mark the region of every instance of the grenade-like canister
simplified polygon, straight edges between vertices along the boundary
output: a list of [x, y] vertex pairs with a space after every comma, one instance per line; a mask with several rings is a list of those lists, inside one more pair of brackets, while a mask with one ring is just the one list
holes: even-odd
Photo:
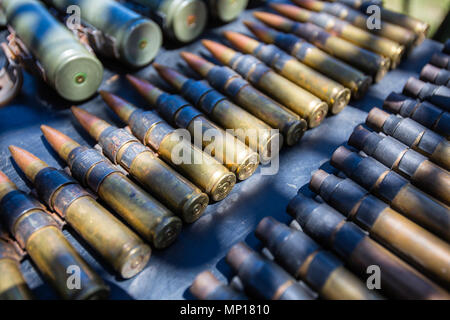
[[246, 8], [248, 4], [249, 0], [205, 0], [208, 5], [210, 14], [214, 17], [218, 19], [223, 22], [229, 22], [238, 18], [240, 15]]
[[[206, 78], [213, 87], [223, 92], [237, 103], [248, 111], [274, 128], [279, 129], [282, 134], [287, 145], [291, 146], [297, 143], [302, 137], [307, 126], [307, 122], [294, 113], [257, 90], [233, 70], [227, 67], [223, 67], [215, 65], [198, 56], [184, 51], [181, 55], [191, 67], [202, 76]], [[272, 153], [278, 153], [279, 150], [266, 150], [270, 151], [264, 156], [269, 158], [273, 157]], [[279, 145], [282, 146], [281, 140]]]
[[285, 32], [294, 34], [317, 46], [319, 48], [339, 59], [346, 62], [367, 74], [373, 77], [375, 82], [379, 82], [386, 74], [390, 67], [390, 59], [386, 58], [368, 50], [362, 48], [348, 41], [333, 35], [327, 32], [321, 28], [311, 23], [301, 23], [293, 21], [278, 15], [265, 12], [254, 12], [255, 17], [272, 27]]
[[231, 287], [220, 282], [210, 271], [205, 271], [199, 274], [198, 274], [191, 286], [190, 291], [197, 299], [202, 300], [248, 300], [244, 293], [237, 291]]
[[325, 118], [328, 112], [328, 108], [327, 104], [314, 95], [273, 71], [259, 60], [250, 55], [240, 53], [219, 43], [208, 40], [203, 40], [202, 43], [221, 63], [230, 67], [251, 83], [306, 120], [310, 128], [318, 126]]
[[41, 2], [34, 0], [5, 0], [0, 4], [5, 10], [8, 20], [14, 31], [36, 58], [42, 68], [44, 78], [63, 98], [73, 101], [81, 101], [87, 99], [95, 93], [100, 85], [103, 77], [103, 67], [99, 60], [93, 55], [76, 39], [74, 35], [53, 17], [44, 7]]
[[318, 71], [343, 85], [351, 90], [354, 98], [358, 99], [363, 97], [369, 88], [372, 81], [371, 77], [365, 75], [360, 71], [355, 68], [323, 51], [314, 45], [292, 34], [286, 34], [265, 26], [261, 23], [247, 20], [243, 22], [257, 37], [266, 43], [275, 45], [284, 50], [301, 62]]
[[351, 96], [350, 90], [346, 88], [297, 60], [274, 45], [266, 45], [258, 41], [239, 33], [227, 31], [223, 35], [239, 50], [244, 53], [251, 54], [263, 62], [281, 75], [295, 83], [318, 97], [327, 103], [331, 113], [336, 114], [340, 112], [347, 106]]
[[360, 150], [364, 151], [367, 155], [372, 157], [391, 169], [410, 179], [413, 184], [447, 204], [450, 204], [450, 173], [446, 170], [433, 163], [424, 156], [417, 152], [408, 148], [408, 146], [389, 136], [384, 137], [379, 134], [370, 131], [360, 125], [354, 131], [350, 137], [348, 143], [352, 146]]
[[443, 110], [426, 101], [421, 102], [409, 98], [403, 95], [395, 93], [391, 93], [384, 101], [383, 108], [388, 111], [400, 115], [405, 118], [410, 118], [441, 135], [450, 140], [450, 113]]
[[[17, 189], [16, 185], [0, 170], [0, 216], [3, 224], [18, 243], [28, 254], [38, 269], [59, 295], [62, 299], [102, 299], [107, 297], [109, 290], [102, 280], [84, 260], [64, 236], [57, 222], [47, 213], [42, 205], [32, 197]], [[81, 282], [79, 288], [70, 289], [67, 284], [69, 273], [75, 266], [79, 272]]]
[[437, 164], [447, 170], [450, 170], [450, 144], [448, 140], [432, 131], [424, 127], [415, 121], [409, 118], [403, 118], [393, 115], [391, 115], [377, 108], [373, 108], [370, 112], [366, 120], [366, 124], [371, 128], [378, 132], [382, 132], [396, 139], [416, 151], [421, 153]]
[[436, 85], [450, 87], [450, 71], [445, 69], [442, 69], [438, 68], [431, 64], [426, 64], [422, 70], [420, 75], [420, 79], [426, 82], [430, 82]]
[[435, 234], [446, 240], [450, 240], [450, 209], [445, 205], [434, 199], [421, 191], [409, 183], [409, 181], [374, 159], [370, 157], [364, 158], [357, 154], [352, 152], [344, 147], [340, 147], [334, 153], [331, 160], [332, 165], [341, 170], [350, 178], [357, 183], [389, 204], [394, 209], [401, 213], [408, 218], [431, 231]]
[[102, 32], [104, 37], [112, 44], [108, 46], [104, 43], [99, 45], [98, 41], [94, 41], [93, 47], [97, 49], [103, 54], [111, 56], [133, 67], [141, 67], [146, 65], [154, 59], [160, 48], [162, 43], [162, 33], [159, 27], [155, 22], [143, 17], [114, 0], [43, 0], [55, 7], [61, 12], [66, 13], [68, 8], [72, 6], [76, 6], [80, 9], [81, 19], [86, 23]]
[[255, 232], [257, 238], [261, 240], [265, 246], [274, 256], [277, 261], [292, 275], [298, 279], [302, 279], [324, 298], [334, 300], [376, 300], [381, 298], [376, 293], [370, 292], [364, 284], [354, 275], [344, 267], [342, 262], [331, 253], [323, 249], [313, 240], [302, 231], [295, 230], [277, 221], [271, 217], [266, 217], [258, 225]]
[[253, 297], [258, 299], [273, 300], [308, 300], [312, 299], [308, 292], [291, 276], [274, 262], [264, 258], [243, 243], [238, 243], [231, 248], [226, 257], [227, 262], [237, 274], [241, 280], [247, 292]]
[[411, 77], [404, 86], [403, 93], [408, 96], [418, 99], [422, 101], [426, 100], [444, 110], [450, 113], [450, 88], [445, 86], [441, 86], [435, 85], [431, 83], [426, 83], [418, 79]]
[[369, 266], [378, 266], [381, 272], [381, 287], [388, 294], [396, 298], [405, 299], [448, 299], [450, 295], [444, 290], [388, 250], [371, 239], [357, 226], [351, 222], [347, 222], [345, 217], [327, 205], [318, 203], [312, 199], [299, 194], [290, 202], [287, 212], [298, 221], [303, 231], [322, 245], [331, 249], [343, 259], [349, 267], [359, 274], [365, 275]]
[[446, 54], [442, 53], [434, 53], [430, 61], [431, 64], [439, 68], [444, 68], [442, 69], [450, 70], [450, 56]]
[[363, 188], [349, 179], [341, 179], [320, 169], [312, 177], [310, 184], [311, 189], [320, 195], [330, 206], [339, 211], [362, 228], [368, 231], [372, 238], [377, 240], [413, 265], [417, 266], [440, 281], [445, 282], [447, 287], [450, 282], [450, 245], [403, 216], [391, 208], [385, 203], [370, 194]]
[[231, 134], [226, 132], [208, 119], [201, 112], [196, 109], [187, 101], [179, 95], [172, 95], [165, 92], [148, 82], [129, 75], [127, 78], [133, 86], [160, 115], [169, 123], [173, 124], [177, 127], [185, 129], [189, 132], [193, 141], [197, 146], [210, 154], [236, 175], [238, 180], [245, 180], [251, 176], [258, 167], [259, 157], [257, 153], [251, 149], [243, 142], [237, 139]]

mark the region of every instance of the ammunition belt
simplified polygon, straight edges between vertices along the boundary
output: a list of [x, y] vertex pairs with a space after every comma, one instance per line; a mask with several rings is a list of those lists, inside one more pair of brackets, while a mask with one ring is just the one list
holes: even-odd
[[156, 113], [152, 112], [146, 112], [139, 110], [135, 110], [132, 114], [129, 119], [129, 125], [132, 130], [133, 134], [141, 141], [145, 141], [148, 132], [151, 128], [159, 123], [164, 122]]
[[134, 142], [138, 142], [138, 139], [125, 130], [116, 128], [116, 127], [111, 126], [103, 131], [99, 139], [99, 143], [105, 155], [115, 164], [117, 164], [117, 155], [121, 148], [128, 143]]
[[133, 142], [129, 144], [128, 145], [122, 156], [120, 160], [121, 165], [125, 167], [128, 170], [130, 170], [132, 164], [136, 157], [141, 154], [145, 152], [147, 152], [151, 153], [153, 152], [139, 142]]
[[38, 173], [35, 178], [34, 184], [36, 188], [38, 194], [41, 199], [48, 205], [51, 210], [55, 211], [53, 204], [53, 197], [56, 192], [62, 187], [71, 184], [78, 184], [75, 180], [64, 172], [58, 170], [54, 168], [47, 167]]
[[249, 82], [258, 83], [260, 79], [264, 76], [264, 74], [268, 73], [271, 69], [265, 65], [256, 58], [250, 55], [243, 55], [239, 53], [236, 53], [232, 60], [231, 58], [230, 65], [240, 74], [244, 76]]

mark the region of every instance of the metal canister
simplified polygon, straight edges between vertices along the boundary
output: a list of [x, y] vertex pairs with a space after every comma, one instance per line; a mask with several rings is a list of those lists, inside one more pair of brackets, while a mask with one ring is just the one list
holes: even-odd
[[202, 300], [248, 300], [244, 293], [237, 291], [231, 287], [220, 282], [212, 273], [208, 271], [204, 271], [197, 276], [191, 286], [190, 291], [197, 299]]
[[206, 0], [209, 7], [209, 11], [212, 16], [218, 19], [223, 22], [229, 22], [238, 18], [240, 15], [246, 8], [248, 4], [249, 0]]

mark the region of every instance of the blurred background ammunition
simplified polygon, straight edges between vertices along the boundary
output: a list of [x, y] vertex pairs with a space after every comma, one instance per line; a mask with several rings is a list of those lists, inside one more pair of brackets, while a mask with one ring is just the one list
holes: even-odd
[[215, 18], [216, 18], [223, 22], [229, 22], [239, 17], [241, 13], [245, 10], [248, 4], [249, 0], [205, 0], [208, 5], [210, 15]]
[[370, 194], [364, 189], [350, 179], [341, 179], [320, 169], [312, 177], [310, 184], [311, 189], [320, 195], [328, 204], [364, 229], [368, 231], [371, 237], [378, 241], [410, 263], [443, 282], [448, 286], [450, 282], [450, 245], [398, 213], [383, 202]]
[[230, 67], [251, 83], [265, 92], [306, 120], [310, 128], [318, 126], [325, 118], [328, 112], [328, 107], [326, 103], [322, 101], [317, 97], [290, 81], [274, 72], [260, 61], [251, 55], [244, 55], [219, 43], [208, 40], [203, 40], [202, 43], [213, 55], [217, 59], [222, 63]]
[[380, 299], [377, 293], [369, 291], [365, 285], [354, 275], [345, 268], [344, 269], [343, 263], [332, 254], [323, 249], [313, 240], [301, 231], [294, 230], [270, 217], [265, 217], [258, 225], [255, 232], [256, 235], [270, 251], [275, 256], [275, 260], [281, 264], [287, 271], [297, 279], [301, 278], [313, 289], [319, 293], [322, 298], [336, 300], [369, 300]]
[[251, 149], [243, 142], [237, 139], [231, 134], [226, 132], [208, 119], [201, 112], [196, 109], [187, 101], [180, 96], [168, 94], [157, 87], [144, 80], [128, 75], [127, 79], [133, 86], [158, 113], [168, 122], [179, 128], [187, 129], [191, 136], [193, 143], [199, 142], [197, 146], [215, 158], [232, 172], [234, 173], [239, 180], [245, 180], [251, 176], [258, 167], [259, 157], [257, 153]]
[[[100, 277], [87, 264], [64, 236], [55, 220], [47, 213], [42, 205], [32, 197], [17, 189], [16, 185], [0, 170], [0, 215], [3, 224], [19, 244], [28, 254], [38, 269], [59, 295], [62, 299], [102, 299], [107, 297], [109, 290]], [[81, 283], [80, 289], [69, 289], [67, 283], [69, 275], [68, 269], [78, 267]]]
[[281, 31], [294, 34], [304, 39], [337, 58], [342, 60], [357, 68], [372, 77], [375, 82], [379, 82], [386, 74], [390, 67], [390, 59], [381, 56], [368, 50], [362, 48], [352, 43], [331, 34], [319, 27], [311, 23], [301, 23], [293, 21], [278, 15], [264, 12], [254, 12], [255, 17], [268, 25]]
[[447, 39], [444, 44], [444, 46], [442, 50], [442, 52], [446, 54], [450, 54], [450, 39]]
[[[181, 52], [183, 58], [189, 65], [193, 69], [208, 80], [211, 85], [218, 90], [223, 92], [241, 106], [254, 115], [268, 124], [272, 127], [280, 130], [287, 145], [291, 146], [297, 143], [302, 137], [307, 126], [307, 122], [288, 109], [268, 97], [253, 87], [245, 80], [233, 70], [227, 67], [217, 66], [198, 56], [187, 52]], [[277, 154], [279, 150], [272, 150], [266, 149], [268, 153], [259, 155], [269, 159]], [[282, 146], [281, 138], [278, 146]]]
[[94, 44], [93, 47], [103, 54], [108, 56], [112, 56], [133, 67], [141, 67], [146, 65], [154, 59], [160, 48], [162, 43], [162, 33], [158, 25], [154, 22], [138, 14], [119, 3], [113, 0], [43, 0], [57, 9], [64, 14], [67, 14], [70, 6], [79, 6], [82, 21], [99, 30], [104, 38], [104, 41], [96, 41], [95, 37], [89, 42]]
[[345, 175], [389, 204], [393, 208], [412, 220], [448, 241], [450, 240], [450, 208], [429, 196], [410, 184], [409, 181], [374, 159], [370, 157], [363, 157], [343, 147], [339, 147], [334, 153], [331, 160], [332, 165], [345, 173]]
[[274, 44], [293, 56], [300, 61], [350, 89], [354, 98], [358, 99], [363, 97], [369, 88], [372, 79], [353, 67], [334, 57], [302, 39], [292, 34], [286, 34], [267, 27], [260, 23], [247, 20], [243, 22], [259, 39], [269, 44]]
[[198, 274], [191, 286], [190, 291], [197, 299], [202, 300], [248, 300], [244, 293], [237, 291], [230, 286], [222, 283], [209, 271], [205, 271], [199, 274]]
[[223, 33], [227, 39], [232, 45], [245, 54], [251, 54], [263, 62], [281, 75], [295, 83], [318, 97], [327, 103], [331, 113], [336, 114], [340, 112], [347, 106], [351, 96], [350, 90], [309, 67], [283, 51], [274, 45], [266, 45], [255, 40], [240, 33], [228, 31]]
[[441, 69], [436, 67], [431, 64], [427, 64], [422, 70], [420, 75], [420, 79], [426, 82], [430, 82], [436, 85], [450, 87], [450, 71], [449, 71], [445, 69]]
[[448, 140], [450, 137], [450, 114], [443, 110], [426, 101], [420, 102], [397, 93], [392, 92], [384, 101], [383, 108], [388, 111], [399, 115], [405, 118], [410, 118], [430, 129], [443, 136]]
[[450, 144], [448, 140], [432, 131], [427, 129], [410, 118], [403, 118], [393, 115], [391, 115], [377, 108], [373, 108], [370, 112], [366, 120], [366, 124], [372, 129], [378, 132], [382, 132], [396, 139], [416, 151], [421, 153], [440, 166], [447, 170], [450, 170]]
[[443, 68], [447, 70], [450, 70], [450, 56], [446, 54], [442, 53], [434, 53], [430, 61], [431, 64], [439, 68]]
[[92, 196], [87, 192], [72, 178], [64, 172], [51, 167], [27, 151], [14, 146], [9, 146], [10, 151], [17, 164], [36, 188], [38, 195], [48, 206], [51, 210], [55, 212], [62, 218], [93, 248], [124, 278], [131, 278], [143, 269], [150, 256], [150, 249], [134, 234], [104, 208], [94, 200]]
[[[124, 130], [120, 130], [121, 136], [127, 136], [131, 139], [125, 139], [113, 140], [118, 144], [114, 159], [109, 159], [119, 164], [126, 170], [140, 183], [149, 191], [159, 199], [169, 208], [180, 215], [186, 223], [191, 223], [200, 218], [208, 205], [209, 199], [207, 195], [185, 178], [160, 159], [157, 154], [140, 143], [137, 139], [132, 140], [129, 133]], [[132, 113], [135, 107], [130, 108], [128, 102], [113, 94], [104, 91], [100, 92], [103, 99], [114, 112], [119, 115], [124, 115]], [[104, 143], [108, 145], [108, 140], [111, 140], [109, 135], [104, 138]]]
[[95, 93], [100, 85], [103, 77], [103, 67], [100, 61], [83, 46], [68, 29], [54, 18], [39, 1], [31, 0], [5, 0], [0, 4], [5, 10], [9, 23], [19, 38], [33, 54], [39, 64], [38, 71], [48, 84], [53, 87], [65, 100], [80, 101], [87, 99]]
[[362, 276], [367, 275], [367, 267], [373, 265], [378, 266], [381, 271], [381, 287], [387, 294], [400, 299], [448, 299], [450, 296], [445, 290], [441, 288], [386, 249], [368, 237], [361, 229], [351, 222], [345, 222], [345, 217], [326, 204], [321, 204], [299, 193], [290, 203], [287, 212], [299, 222], [304, 232], [323, 245], [330, 248], [336, 253], [356, 272]]
[[410, 179], [412, 183], [428, 193], [443, 201], [448, 205], [450, 204], [450, 173], [430, 161], [424, 156], [413, 150], [409, 149], [406, 145], [391, 137], [384, 137], [374, 132], [372, 132], [360, 125], [353, 132], [348, 141], [349, 145], [365, 152], [367, 155], [372, 157], [391, 169]]
[[201, 0], [133, 0], [133, 1], [142, 5], [149, 9], [157, 21], [159, 21], [165, 35], [178, 41], [184, 43], [189, 42], [197, 38], [205, 29], [208, 18], [208, 10], [206, 4]]
[[450, 88], [444, 86], [440, 86], [429, 83], [426, 83], [418, 79], [411, 77], [404, 86], [403, 93], [408, 96], [418, 99], [422, 101], [426, 100], [444, 110], [450, 113]]
[[312, 298], [306, 290], [291, 276], [274, 262], [264, 258], [243, 243], [238, 243], [231, 248], [226, 257], [227, 262], [238, 275], [244, 286], [246, 292], [257, 299], [276, 300], [311, 300]]

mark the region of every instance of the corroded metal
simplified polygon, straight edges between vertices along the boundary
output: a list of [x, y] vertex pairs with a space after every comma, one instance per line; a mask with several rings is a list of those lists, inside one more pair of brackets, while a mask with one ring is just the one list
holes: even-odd
[[403, 92], [404, 94], [422, 101], [426, 100], [444, 110], [450, 113], [450, 88], [444, 86], [440, 86], [429, 83], [426, 83], [418, 79], [410, 77], [404, 87]]
[[450, 71], [445, 69], [441, 69], [436, 67], [431, 64], [426, 64], [422, 70], [420, 75], [420, 79], [426, 82], [430, 82], [436, 85], [450, 87]]
[[210, 271], [205, 271], [199, 274], [198, 274], [191, 286], [190, 291], [197, 299], [202, 300], [247, 300], [248, 298], [241, 292], [236, 291], [231, 287], [220, 282]]

